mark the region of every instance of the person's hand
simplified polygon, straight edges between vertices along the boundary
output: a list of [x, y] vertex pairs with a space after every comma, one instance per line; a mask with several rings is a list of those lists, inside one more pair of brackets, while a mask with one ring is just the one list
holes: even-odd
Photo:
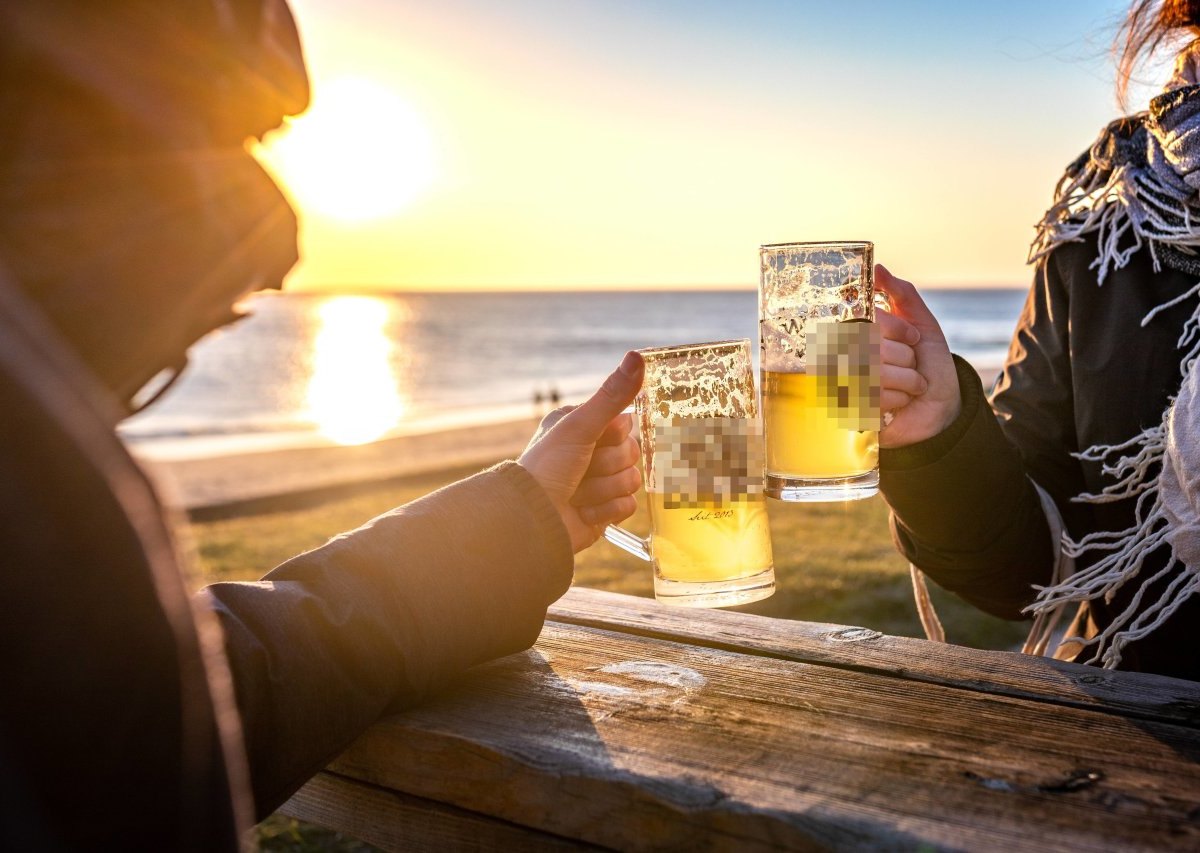
[[904, 447], [935, 436], [947, 428], [959, 414], [961, 402], [957, 373], [944, 335], [938, 323], [913, 285], [894, 276], [880, 264], [875, 267], [875, 286], [890, 297], [893, 311], [878, 311], [876, 317], [881, 327], [881, 408], [885, 413], [885, 426], [879, 433], [880, 446], [886, 448]]
[[597, 540], [607, 524], [620, 522], [637, 510], [634, 495], [642, 482], [636, 464], [639, 453], [637, 442], [631, 435], [632, 418], [621, 412], [630, 405], [643, 384], [644, 362], [639, 354], [631, 351], [592, 397], [577, 407], [560, 407], [546, 416], [526, 449], [517, 460], [543, 487], [565, 524], [573, 551], [578, 552]]

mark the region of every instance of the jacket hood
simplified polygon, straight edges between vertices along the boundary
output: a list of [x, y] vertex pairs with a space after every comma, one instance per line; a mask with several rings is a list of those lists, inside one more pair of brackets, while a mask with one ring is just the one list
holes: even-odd
[[309, 89], [294, 21], [282, 0], [118, 0], [101, 4], [78, 0], [33, 0], [0, 5], [0, 113], [6, 117], [0, 140], [0, 261], [103, 384], [126, 403], [158, 371], [183, 364], [188, 347], [209, 331], [233, 318], [232, 304], [251, 291], [279, 286], [297, 258], [295, 216], [283, 195], [248, 151], [248, 143], [307, 106]]

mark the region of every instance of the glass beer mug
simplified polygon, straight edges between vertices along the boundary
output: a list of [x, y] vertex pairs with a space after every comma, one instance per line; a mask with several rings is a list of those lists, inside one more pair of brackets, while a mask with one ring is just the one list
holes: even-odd
[[873, 292], [873, 245], [868, 242], [826, 242], [765, 245], [760, 248], [760, 356], [762, 405], [766, 451], [766, 494], [785, 501], [841, 501], [868, 497], [878, 492], [878, 431], [880, 424], [880, 332], [873, 320], [877, 299], [886, 307], [885, 296]]
[[741, 340], [639, 350], [645, 361], [645, 382], [635, 402], [651, 527], [648, 541], [614, 525], [604, 532], [608, 541], [653, 564], [655, 597], [665, 603], [696, 607], [722, 607], [768, 598], [774, 591], [774, 571], [762, 474], [761, 424], [757, 416], [749, 340]]

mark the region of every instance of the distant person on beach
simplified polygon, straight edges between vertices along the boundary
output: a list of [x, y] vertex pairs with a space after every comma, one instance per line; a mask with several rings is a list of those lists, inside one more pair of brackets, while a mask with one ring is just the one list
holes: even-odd
[[1197, 629], [1200, 619], [1200, 519], [1200, 366], [1200, 136], [1200, 2], [1134, 2], [1121, 33], [1120, 98], [1138, 61], [1164, 44], [1180, 43], [1174, 75], [1147, 111], [1114, 121], [1065, 172], [1030, 252], [1037, 271], [1002, 374], [988, 396], [971, 366], [950, 353], [940, 328], [913, 286], [879, 267], [878, 283], [894, 300], [895, 313], [884, 317], [883, 409], [891, 411], [881, 435], [881, 489], [891, 508], [894, 542], [915, 567], [981, 609], [1012, 620], [1061, 608], [1072, 623], [1059, 655], [1105, 666], [1200, 679]]
[[277, 286], [296, 259], [296, 218], [244, 145], [307, 105], [308, 85], [297, 34], [283, 0], [115, 0], [109, 3], [11, 0], [0, 7], [0, 419], [0, 527], [6, 555], [0, 581], [0, 835], [7, 850], [234, 850], [248, 825], [269, 813], [380, 715], [418, 701], [473, 664], [530, 647], [550, 605], [572, 582], [573, 554], [593, 542], [605, 525], [631, 515], [639, 477], [625, 409], [641, 386], [641, 358], [631, 353], [586, 403], [549, 414], [522, 456], [390, 512], [278, 567], [258, 583], [220, 583], [189, 601], [169, 517], [113, 431], [150, 381], [180, 368], [191, 343], [233, 318], [232, 304], [251, 290]]

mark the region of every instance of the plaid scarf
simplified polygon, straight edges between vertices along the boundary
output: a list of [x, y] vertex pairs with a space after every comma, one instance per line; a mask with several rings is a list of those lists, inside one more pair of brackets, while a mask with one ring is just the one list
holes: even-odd
[[[1183, 384], [1158, 424], [1118, 445], [1096, 445], [1074, 455], [1081, 460], [1099, 462], [1115, 481], [1098, 493], [1079, 495], [1075, 502], [1103, 503], [1136, 498], [1135, 524], [1123, 531], [1096, 531], [1078, 540], [1062, 537], [1062, 555], [1068, 563], [1083, 555], [1100, 555], [1091, 566], [1041, 589], [1028, 611], [1037, 615], [1037, 623], [1052, 624], [1066, 606], [1103, 597], [1108, 602], [1126, 583], [1138, 586], [1129, 606], [1095, 638], [1065, 638], [1095, 648], [1089, 661], [1112, 669], [1120, 663], [1123, 647], [1155, 630], [1200, 588], [1200, 367], [1200, 300], [1177, 340]], [[1148, 112], [1109, 124], [1086, 154], [1070, 165], [1059, 184], [1054, 202], [1039, 225], [1030, 254], [1030, 262], [1043, 262], [1055, 247], [1095, 233], [1100, 250], [1092, 266], [1101, 285], [1110, 269], [1123, 267], [1138, 250], [1150, 251], [1156, 271], [1164, 264], [1200, 276], [1200, 42], [1195, 41], [1181, 53], [1166, 91], [1152, 100]], [[1146, 314], [1142, 326], [1162, 310], [1200, 295], [1200, 283]], [[1172, 556], [1158, 572], [1142, 576], [1147, 557], [1165, 547]], [[1150, 585], [1175, 573], [1157, 600], [1147, 595]]]

